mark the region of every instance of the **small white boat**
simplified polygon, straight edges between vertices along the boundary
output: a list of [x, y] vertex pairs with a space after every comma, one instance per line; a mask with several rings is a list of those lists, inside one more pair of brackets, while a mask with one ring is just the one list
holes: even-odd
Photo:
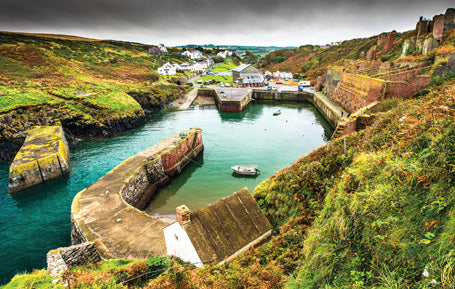
[[275, 112], [272, 114], [275, 116], [281, 114], [281, 110], [279, 110]]
[[256, 175], [259, 170], [258, 169], [256, 165], [250, 166], [237, 165], [230, 168], [236, 173], [240, 175]]

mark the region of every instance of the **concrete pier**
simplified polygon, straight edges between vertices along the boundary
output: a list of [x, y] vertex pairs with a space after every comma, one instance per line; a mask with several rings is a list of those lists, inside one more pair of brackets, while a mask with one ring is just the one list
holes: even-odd
[[142, 258], [158, 255], [166, 255], [166, 249], [162, 229], [169, 224], [166, 220], [152, 217], [141, 211], [148, 203], [157, 190], [169, 182], [170, 178], [180, 173], [187, 164], [203, 150], [202, 133], [201, 129], [193, 128], [179, 133], [139, 153], [123, 162], [103, 177], [86, 189], [78, 193], [74, 198], [71, 209], [72, 230], [71, 235], [72, 243], [77, 244], [91, 241], [95, 242], [102, 258], [125, 258], [129, 257]]
[[220, 89], [222, 88], [212, 89], [199, 89], [198, 95], [208, 97], [214, 97], [217, 108], [222, 112], [240, 112], [251, 102], [252, 98], [252, 91], [248, 89], [228, 88]]

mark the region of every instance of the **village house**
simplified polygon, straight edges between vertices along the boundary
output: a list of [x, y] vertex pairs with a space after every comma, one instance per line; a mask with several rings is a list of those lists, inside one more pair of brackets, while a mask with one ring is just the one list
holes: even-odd
[[186, 71], [192, 71], [192, 64], [187, 63], [187, 62], [180, 64], [180, 69]]
[[229, 56], [232, 56], [233, 52], [228, 50], [226, 50], [224, 51], [218, 52], [217, 57], [220, 57], [225, 59]]
[[178, 65], [171, 64], [168, 62], [163, 65], [163, 66], [158, 68], [158, 74], [165, 75], [174, 75], [178, 72], [175, 71], [180, 68], [179, 67]]
[[158, 47], [154, 47], [149, 49], [148, 52], [154, 54], [162, 56], [167, 53], [168, 53], [168, 52], [167, 48], [163, 45], [165, 44], [159, 44]]
[[292, 80], [293, 76], [292, 73], [288, 72], [282, 72], [278, 71], [273, 73], [273, 78], [278, 81], [283, 80]]
[[232, 70], [233, 82], [237, 81], [240, 86], [245, 86], [243, 87], [250, 86], [262, 86], [262, 85], [264, 81], [265, 80], [261, 70], [255, 67], [250, 64], [243, 64], [239, 66]]
[[191, 59], [198, 59], [203, 58], [203, 56], [202, 52], [201, 52], [197, 50], [192, 50], [190, 51], [184, 51], [182, 54], [188, 58]]
[[245, 188], [199, 210], [192, 212], [185, 206], [181, 206], [176, 209], [177, 217], [177, 222], [167, 226], [163, 230], [165, 239], [167, 254], [177, 256], [183, 260], [195, 264], [200, 267], [206, 262], [214, 262], [220, 264], [230, 260], [249, 248], [261, 242], [270, 236], [272, 227], [248, 189]]

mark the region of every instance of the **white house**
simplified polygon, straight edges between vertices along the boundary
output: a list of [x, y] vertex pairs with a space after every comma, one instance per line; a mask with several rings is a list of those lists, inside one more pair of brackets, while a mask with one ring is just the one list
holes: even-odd
[[180, 64], [180, 69], [186, 71], [192, 71], [192, 65], [188, 63], [185, 62], [185, 63]]
[[184, 260], [201, 267], [205, 262], [214, 262], [220, 264], [230, 260], [249, 248], [259, 243], [270, 236], [272, 227], [248, 189], [245, 188], [192, 213], [186, 206], [181, 206], [177, 208], [177, 222], [167, 226], [163, 230], [165, 239], [167, 254], [177, 256]]
[[159, 44], [159, 46], [158, 47], [163, 54], [168, 53], [168, 51], [166, 47], [165, 48], [164, 44]]
[[292, 73], [288, 72], [282, 72], [278, 71], [273, 73], [273, 78], [277, 80], [291, 80], [293, 77]]
[[177, 67], [174, 65], [167, 62], [162, 67], [158, 68], [158, 74], [165, 75], [175, 75]]
[[224, 50], [226, 51], [219, 52], [217, 55], [217, 57], [220, 57], [225, 59], [226, 57], [231, 56], [232, 56], [233, 52], [228, 50]]
[[191, 59], [198, 59], [203, 58], [203, 56], [202, 52], [201, 52], [197, 50], [192, 50], [190, 51], [186, 51], [182, 53], [185, 56]]

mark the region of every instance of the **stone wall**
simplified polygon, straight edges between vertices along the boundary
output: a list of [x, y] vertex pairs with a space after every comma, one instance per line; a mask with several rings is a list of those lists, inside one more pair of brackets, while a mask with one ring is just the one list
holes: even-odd
[[326, 84], [326, 94], [342, 106], [348, 113], [353, 113], [366, 106], [377, 101], [381, 101], [385, 98], [390, 97], [397, 97], [408, 98], [424, 87], [429, 83], [430, 78], [418, 75], [429, 71], [428, 63], [422, 63], [418, 64], [412, 63], [404, 63], [398, 64], [388, 63], [384, 63], [377, 69], [354, 71], [360, 74], [351, 73], [337, 67], [329, 67]]
[[417, 76], [409, 82], [392, 82], [394, 81], [387, 82], [387, 85], [385, 94], [385, 98], [396, 97], [405, 98], [409, 98], [415, 93], [423, 88], [428, 85], [431, 78], [430, 76]]
[[434, 25], [433, 30], [433, 37], [436, 38], [440, 38], [443, 36], [444, 28], [444, 15], [436, 15], [438, 16], [434, 16], [433, 21]]
[[253, 90], [253, 98], [260, 100], [269, 100], [301, 102], [309, 102], [313, 104], [329, 122], [335, 128], [341, 120], [339, 113], [335, 111], [318, 96], [318, 93], [304, 92], [279, 92], [259, 90]]
[[57, 276], [74, 266], [78, 265], [82, 265], [88, 263], [95, 263], [100, 261], [101, 259], [100, 255], [97, 250], [96, 246], [94, 242], [90, 242], [86, 243], [63, 248], [52, 250], [47, 253], [47, 268], [50, 272], [51, 276]]
[[180, 174], [182, 169], [200, 152], [203, 146], [202, 141], [202, 135], [201, 130], [193, 130], [194, 131], [180, 134], [184, 134], [180, 137], [180, 141], [176, 141], [170, 146], [163, 150], [159, 153], [161, 161], [165, 174], [171, 177]]
[[23, 145], [14, 159], [9, 172], [9, 193], [13, 194], [37, 184], [45, 182], [70, 173], [71, 171], [70, 158], [68, 146], [61, 126], [52, 126], [48, 127], [39, 127], [27, 131], [27, 137]]
[[132, 176], [127, 182], [123, 188], [121, 193], [122, 197], [128, 204], [141, 210], [145, 209], [157, 190], [169, 182], [169, 177], [165, 173], [161, 160], [157, 157], [152, 159], [149, 163], [138, 169], [137, 173]]
[[416, 66], [418, 67], [409, 68], [407, 69], [399, 70], [395, 73], [392, 74], [379, 77], [380, 79], [388, 81], [411, 81], [416, 75], [426, 73], [429, 68], [427, 67]]

